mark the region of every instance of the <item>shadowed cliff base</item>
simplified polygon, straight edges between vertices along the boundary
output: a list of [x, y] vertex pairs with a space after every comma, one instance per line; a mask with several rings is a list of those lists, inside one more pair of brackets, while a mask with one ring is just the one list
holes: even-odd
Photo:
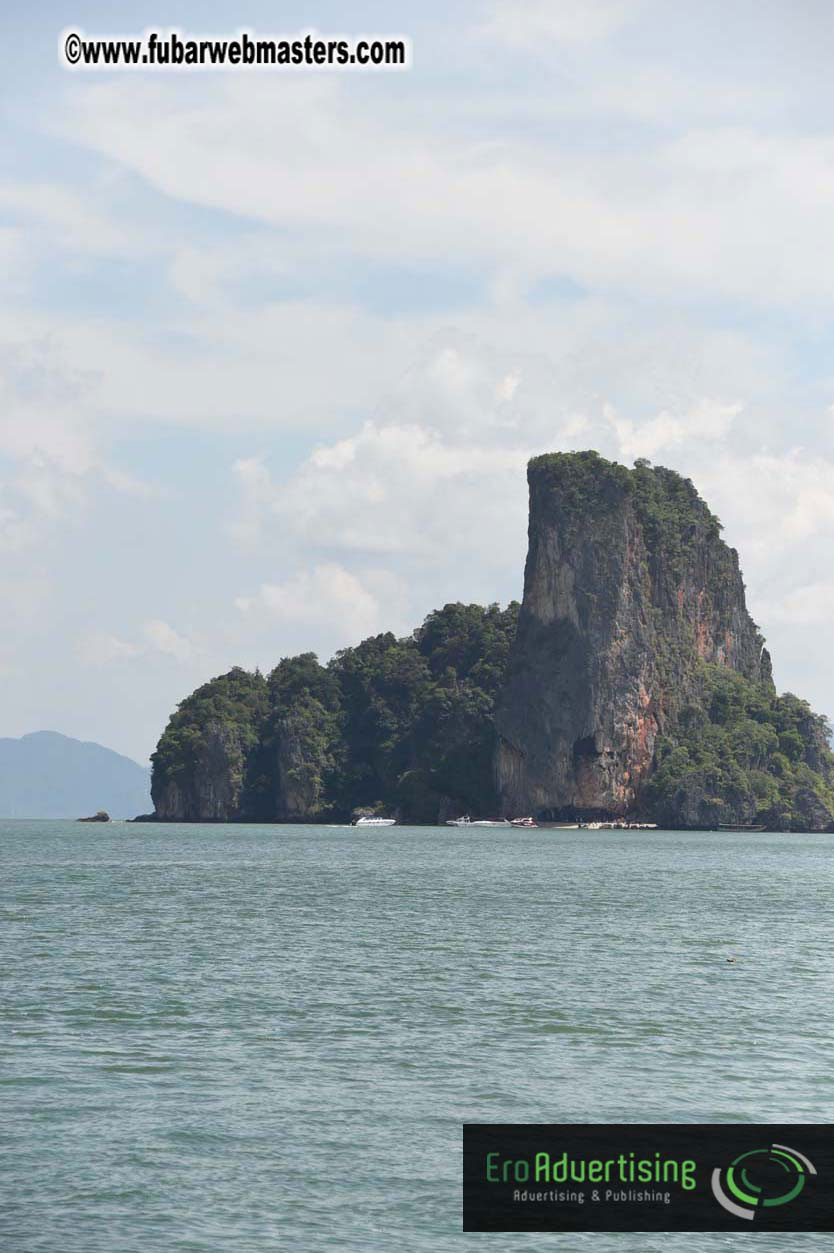
[[197, 689], [174, 713], [153, 757], [153, 821], [346, 821], [357, 806], [412, 822], [436, 822], [459, 813], [537, 816], [557, 821], [644, 817], [670, 827], [761, 826], [781, 830], [834, 830], [834, 767], [827, 722], [794, 695], [776, 696], [764, 641], [747, 611], [737, 553], [722, 541], [720, 524], [687, 478], [641, 459], [630, 469], [586, 452], [540, 456], [529, 463], [530, 519], [523, 602], [506, 607], [447, 604], [404, 640], [384, 633], [338, 653], [325, 667], [310, 653], [281, 660], [268, 677], [236, 668]]

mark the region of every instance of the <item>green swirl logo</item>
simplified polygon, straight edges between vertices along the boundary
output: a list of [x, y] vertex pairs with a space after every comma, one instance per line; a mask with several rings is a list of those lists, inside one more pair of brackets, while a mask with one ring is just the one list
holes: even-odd
[[724, 1209], [736, 1216], [751, 1221], [764, 1209], [786, 1205], [796, 1199], [802, 1192], [809, 1176], [816, 1176], [817, 1172], [811, 1161], [797, 1150], [778, 1144], [773, 1144], [767, 1148], [757, 1149], [741, 1154], [726, 1169], [714, 1168], [710, 1184], [715, 1198]]

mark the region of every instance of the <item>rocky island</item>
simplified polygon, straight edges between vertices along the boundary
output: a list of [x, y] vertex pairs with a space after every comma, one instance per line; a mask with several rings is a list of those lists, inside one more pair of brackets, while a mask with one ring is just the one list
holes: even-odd
[[551, 820], [639, 817], [677, 828], [759, 825], [778, 830], [834, 830], [834, 765], [827, 721], [795, 695], [777, 695], [763, 638], [747, 612], [737, 553], [722, 541], [720, 524], [687, 478], [640, 460], [630, 469], [586, 452], [540, 456], [529, 463], [530, 523], [523, 601], [506, 607], [447, 604], [404, 640], [386, 632], [340, 652], [324, 667], [312, 653], [283, 659], [268, 676], [236, 668], [199, 688], [173, 714], [152, 758], [153, 819], [163, 821], [343, 821], [358, 807], [396, 811], [403, 821], [434, 822], [458, 812], [532, 813]]

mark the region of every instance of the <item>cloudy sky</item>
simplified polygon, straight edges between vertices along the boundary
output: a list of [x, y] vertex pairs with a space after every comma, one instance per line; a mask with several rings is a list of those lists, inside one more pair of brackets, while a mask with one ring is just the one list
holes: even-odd
[[146, 760], [173, 706], [198, 683], [236, 663], [268, 669], [283, 655], [313, 646], [323, 656], [382, 628], [404, 633], [446, 600], [503, 601], [521, 595], [526, 519], [525, 461], [532, 452], [590, 447], [628, 463], [642, 454], [690, 476], [725, 523], [725, 538], [740, 550], [751, 609], [774, 653], [776, 682], [834, 713], [830, 623], [834, 609], [834, 246], [834, 11], [826, 1], [512, 0], [422, 4], [362, 3], [248, 3], [244, 20], [260, 33], [405, 33], [413, 40], [413, 68], [405, 73], [69, 73], [58, 64], [58, 32], [72, 24], [91, 34], [133, 34], [158, 21], [192, 31], [233, 34], [243, 17], [239, 6], [217, 3], [118, 6], [75, 2], [3, 7], [3, 157], [0, 185], [0, 573], [0, 735], [55, 728]]

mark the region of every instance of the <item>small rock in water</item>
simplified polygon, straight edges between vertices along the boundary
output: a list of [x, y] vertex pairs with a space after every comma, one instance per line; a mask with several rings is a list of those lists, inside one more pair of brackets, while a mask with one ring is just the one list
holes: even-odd
[[87, 817], [80, 818], [76, 821], [85, 822], [110, 822], [111, 820], [109, 814], [103, 810], [99, 810], [94, 815]]

